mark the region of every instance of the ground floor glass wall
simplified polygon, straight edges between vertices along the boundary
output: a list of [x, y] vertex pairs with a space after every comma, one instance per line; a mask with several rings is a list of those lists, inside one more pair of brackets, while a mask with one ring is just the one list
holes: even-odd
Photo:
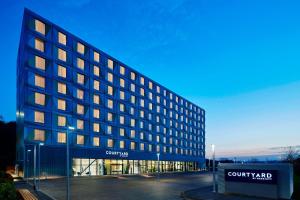
[[196, 171], [198, 168], [197, 162], [168, 161], [141, 160], [127, 160], [105, 159], [88, 159], [74, 158], [72, 164], [73, 175], [76, 176], [99, 175], [105, 175], [128, 174], [143, 174], [160, 172], [164, 173], [165, 172], [177, 172], [192, 171]]

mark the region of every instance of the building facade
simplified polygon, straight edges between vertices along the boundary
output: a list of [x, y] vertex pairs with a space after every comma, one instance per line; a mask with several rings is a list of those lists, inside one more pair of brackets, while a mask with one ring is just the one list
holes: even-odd
[[[200, 169], [205, 164], [205, 111], [201, 108], [114, 58], [63, 29], [29, 10], [25, 9], [23, 19], [20, 43], [18, 52], [17, 75], [17, 162], [23, 169], [25, 176], [31, 176], [35, 156], [41, 167], [41, 174], [54, 175], [64, 175], [66, 167], [66, 144], [69, 140], [71, 171], [73, 175], [132, 174], [141, 173], [179, 171], [192, 171]], [[33, 152], [35, 146], [37, 150]]]

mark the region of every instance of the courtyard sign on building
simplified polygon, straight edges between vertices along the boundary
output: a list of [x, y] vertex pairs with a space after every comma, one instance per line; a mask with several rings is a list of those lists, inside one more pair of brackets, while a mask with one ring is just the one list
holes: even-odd
[[263, 184], [277, 184], [277, 171], [275, 170], [264, 170], [244, 169], [225, 169], [225, 181], [238, 182], [256, 183]]

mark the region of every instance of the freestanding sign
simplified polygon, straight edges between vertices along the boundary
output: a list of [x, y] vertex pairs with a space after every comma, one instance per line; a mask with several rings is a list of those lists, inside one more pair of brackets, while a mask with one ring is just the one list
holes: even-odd
[[225, 181], [238, 182], [252, 183], [265, 184], [277, 184], [277, 171], [275, 170], [265, 170], [245, 169], [226, 169], [224, 170], [225, 174]]

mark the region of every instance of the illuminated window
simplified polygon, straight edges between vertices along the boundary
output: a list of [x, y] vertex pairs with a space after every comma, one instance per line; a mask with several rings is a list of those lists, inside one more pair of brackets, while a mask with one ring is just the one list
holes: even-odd
[[42, 70], [45, 70], [46, 62], [44, 58], [37, 56], [35, 56], [35, 67]]
[[156, 147], [156, 151], [159, 152], [160, 152], [160, 146], [158, 144]]
[[94, 66], [94, 75], [96, 76], [100, 76], [100, 68], [98, 66]]
[[120, 124], [124, 124], [125, 123], [125, 119], [124, 116], [120, 116], [119, 119]]
[[98, 52], [94, 51], [94, 61], [99, 62], [100, 62], [100, 54]]
[[135, 138], [135, 130], [130, 130], [130, 136], [131, 138]]
[[44, 42], [41, 40], [36, 38], [35, 41], [35, 49], [40, 51], [43, 52], [44, 52]]
[[108, 91], [106, 92], [110, 95], [113, 95], [113, 87], [109, 86], [107, 86]]
[[60, 32], [58, 32], [58, 42], [61, 44], [66, 45], [67, 40], [66, 35]]
[[99, 109], [93, 109], [93, 116], [94, 118], [98, 118], [99, 120], [100, 116], [100, 112]]
[[149, 134], [149, 141], [152, 141], [152, 134]]
[[57, 121], [58, 119], [57, 124], [59, 126], [63, 126], [61, 127], [66, 126], [66, 117], [64, 116], [58, 116]]
[[78, 84], [82, 84], [83, 86], [84, 82], [84, 75], [77, 73], [77, 82]]
[[120, 128], [119, 131], [120, 136], [124, 136], [125, 134], [125, 129], [124, 128]]
[[140, 150], [143, 151], [144, 151], [144, 143], [140, 143]]
[[77, 114], [84, 114], [84, 106], [79, 104], [77, 104]]
[[66, 110], [66, 101], [62, 99], [58, 99], [57, 104], [57, 108], [60, 110]]
[[158, 86], [156, 87], [157, 93], [160, 93], [160, 87]]
[[124, 112], [125, 111], [125, 107], [124, 104], [120, 103], [119, 107], [120, 105], [120, 111]]
[[135, 142], [131, 142], [130, 144], [130, 148], [131, 150], [135, 150]]
[[77, 67], [80, 69], [84, 70], [84, 60], [80, 58], [77, 58]]
[[58, 82], [57, 87], [58, 85], [58, 93], [65, 94], [66, 94], [66, 84]]
[[45, 28], [45, 24], [42, 22], [36, 19], [35, 20], [35, 31], [36, 31], [44, 35], [45, 35], [45, 30], [46, 32]]
[[142, 109], [140, 112], [140, 117], [143, 118], [144, 118], [144, 111]]
[[57, 137], [57, 142], [60, 143], [66, 143], [66, 133], [62, 132], [58, 132]]
[[110, 59], [108, 59], [108, 68], [112, 69], [113, 71], [113, 61]]
[[135, 92], [135, 85], [133, 84], [130, 85], [130, 90], [133, 92]]
[[93, 102], [96, 104], [100, 104], [100, 96], [98, 95], [94, 95], [93, 98]]
[[113, 140], [112, 139], [108, 139], [107, 142], [107, 147], [112, 148], [113, 146]]
[[160, 136], [158, 134], [156, 137], [156, 142], [160, 142]]
[[93, 145], [96, 146], [100, 146], [100, 138], [98, 137], [93, 137]]
[[45, 104], [45, 95], [40, 93], [35, 92], [35, 104], [36, 104], [44, 106]]
[[135, 104], [136, 101], [134, 100], [136, 100], [135, 96], [131, 95], [131, 103], [134, 104]]
[[77, 135], [77, 144], [80, 145], [84, 145], [84, 136], [82, 135]]
[[144, 133], [142, 131], [140, 134], [140, 139], [143, 140], [144, 138]]
[[113, 109], [113, 101], [109, 99], [107, 100], [108, 108]]
[[120, 91], [120, 99], [124, 100], [125, 98], [125, 93], [122, 91]]
[[152, 146], [153, 145], [149, 144], [148, 149], [149, 152], [152, 152]]
[[108, 72], [108, 77], [107, 77], [109, 82], [113, 83], [113, 74]]
[[108, 112], [107, 115], [107, 120], [109, 121], [113, 121], [113, 114]]
[[39, 141], [45, 141], [45, 131], [43, 130], [38, 129], [34, 129], [34, 140]]
[[84, 121], [79, 119], [77, 119], [76, 122], [76, 128], [80, 130], [83, 130], [84, 128]]
[[120, 85], [121, 87], [125, 87], [125, 83], [124, 79], [120, 78]]
[[131, 119], [130, 123], [131, 127], [135, 127], [135, 119]]
[[84, 91], [80, 89], [77, 89], [76, 92], [76, 96], [78, 99], [82, 99], [83, 101], [84, 97]]
[[58, 59], [64, 61], [68, 60], [67, 59], [67, 55], [66, 51], [59, 48], [58, 49]]
[[144, 100], [142, 99], [140, 99], [140, 106], [143, 107], [144, 107]]
[[150, 80], [149, 82], [149, 89], [152, 89], [153, 88], [153, 84]]
[[143, 96], [144, 96], [144, 89], [142, 88], [140, 88], [140, 95]]
[[45, 88], [45, 78], [41, 76], [38, 75], [34, 75], [34, 85], [42, 88]]
[[34, 122], [40, 123], [44, 123], [44, 112], [36, 111], [34, 111]]
[[107, 126], [107, 134], [112, 134], [112, 126]]
[[122, 66], [120, 66], [120, 74], [125, 75], [125, 68]]
[[98, 91], [100, 90], [100, 82], [96, 80], [94, 80], [94, 89]]
[[125, 143], [122, 139], [119, 144], [120, 144], [119, 148], [121, 149], [125, 148]]
[[58, 76], [61, 77], [66, 78], [67, 74], [67, 72], [66, 68], [60, 65], [58, 65]]
[[93, 130], [94, 132], [98, 132], [99, 134], [100, 130], [100, 126], [99, 123], [93, 123]]
[[135, 80], [136, 76], [134, 72], [131, 72], [130, 76], [132, 80]]
[[144, 77], [140, 77], [140, 84], [143, 85], [144, 85]]
[[77, 52], [81, 54], [84, 54], [85, 50], [85, 46], [82, 44], [78, 42], [77, 43]]

